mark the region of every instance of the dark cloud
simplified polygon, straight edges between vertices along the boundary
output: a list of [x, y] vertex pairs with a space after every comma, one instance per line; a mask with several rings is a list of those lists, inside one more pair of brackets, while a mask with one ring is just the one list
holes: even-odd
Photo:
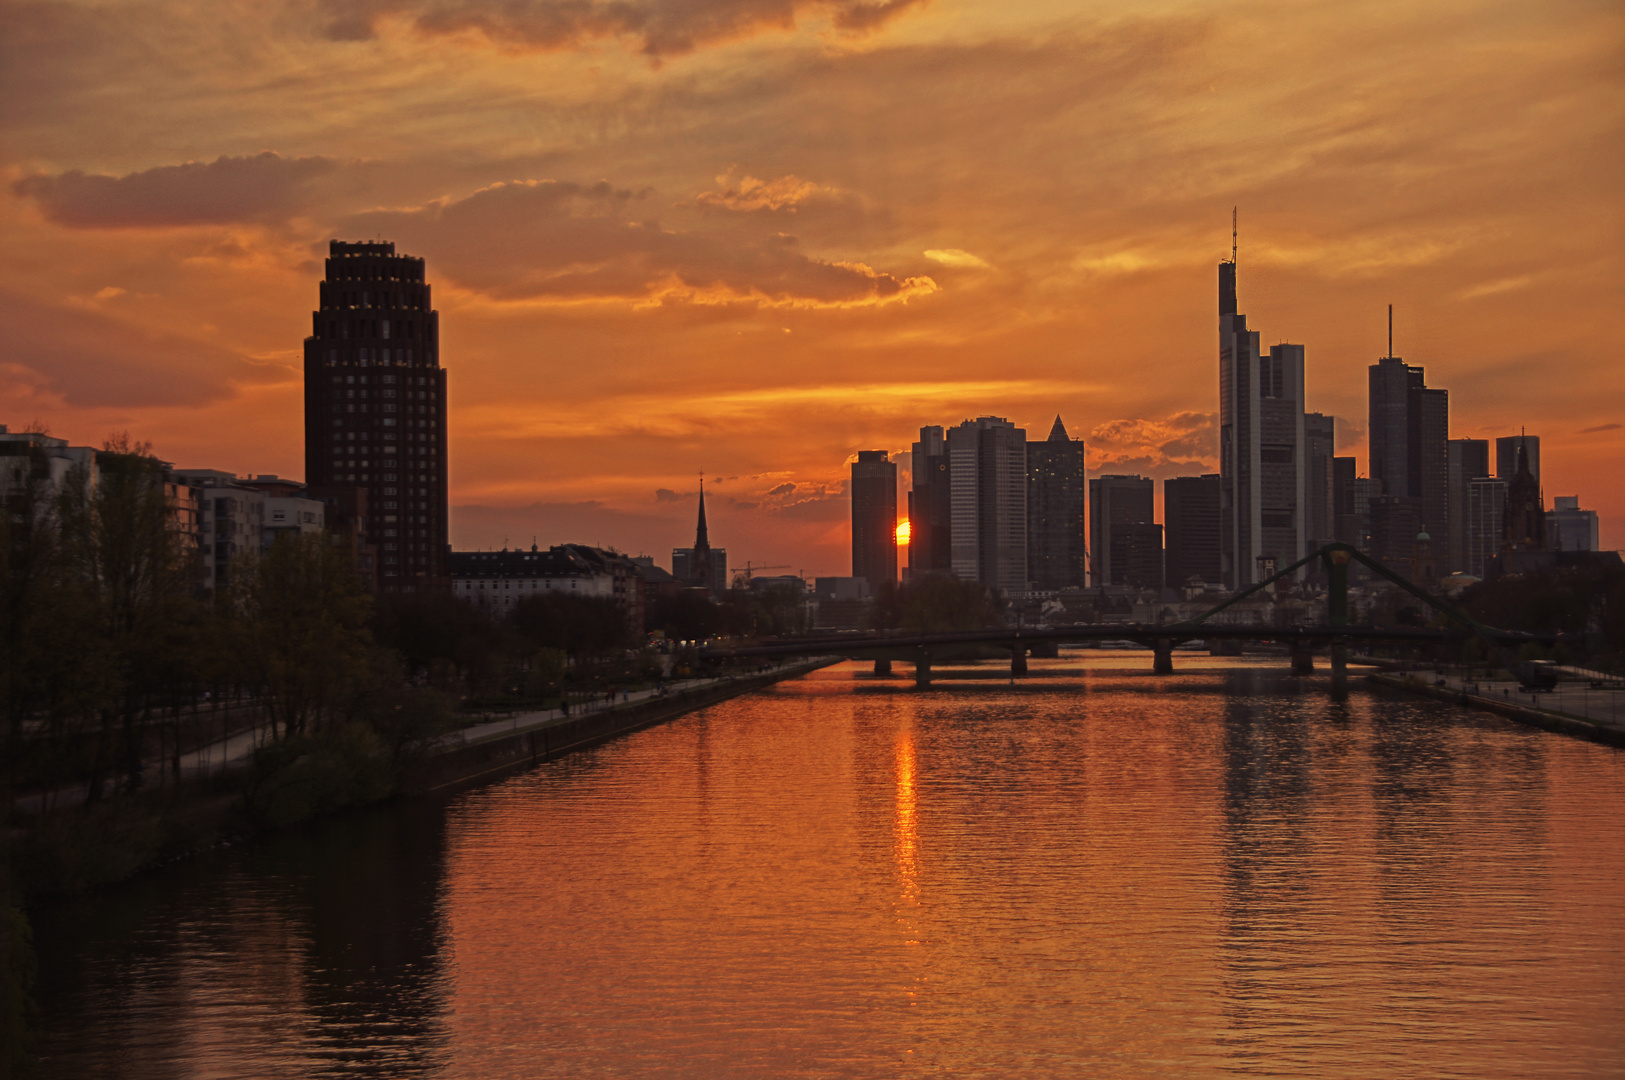
[[768, 494], [772, 496], [778, 496], [787, 495], [794, 492], [798, 486], [794, 483], [786, 482], [775, 487], [769, 490]]
[[338, 169], [338, 163], [326, 157], [284, 158], [271, 151], [252, 156], [218, 158], [213, 162], [163, 166], [119, 176], [86, 173], [76, 170], [54, 175], [41, 174], [23, 178], [12, 185], [18, 194], [35, 200], [46, 217], [57, 224], [78, 228], [167, 227], [281, 220], [298, 210], [311, 182]]
[[688, 494], [680, 493], [668, 488], [661, 488], [656, 490], [655, 495], [655, 500], [662, 503], [683, 501], [690, 496]]
[[463, 285], [500, 299], [555, 298], [566, 299], [613, 298], [639, 300], [667, 296], [721, 302], [746, 301], [818, 305], [873, 302], [936, 289], [930, 278], [904, 278], [853, 262], [824, 261], [804, 254], [773, 233], [747, 234], [733, 227], [724, 234], [673, 231], [639, 214], [647, 208], [635, 194], [603, 182], [590, 185], [548, 180], [494, 184], [463, 199], [404, 211], [382, 211], [352, 217], [348, 228], [357, 235], [379, 233], [396, 239], [405, 249], [431, 256], [442, 271]]
[[1616, 422], [1612, 422], [1595, 426], [1580, 430], [1579, 434], [1591, 434], [1598, 433], [1620, 429], [1623, 425]]
[[288, 376], [284, 368], [256, 363], [231, 350], [167, 334], [154, 333], [91, 309], [51, 304], [0, 289], [0, 324], [7, 327], [6, 357], [10, 364], [35, 374], [41, 389], [61, 395], [72, 406], [107, 406], [200, 405], [231, 396], [237, 383], [274, 381]]
[[324, 0], [329, 16], [325, 34], [334, 40], [363, 40], [373, 37], [384, 16], [406, 19], [421, 33], [438, 36], [473, 31], [502, 47], [544, 51], [571, 48], [593, 39], [625, 38], [653, 60], [686, 54], [702, 47], [773, 30], [789, 30], [803, 17], [827, 15], [836, 27], [852, 33], [872, 32], [923, 0], [630, 0]]

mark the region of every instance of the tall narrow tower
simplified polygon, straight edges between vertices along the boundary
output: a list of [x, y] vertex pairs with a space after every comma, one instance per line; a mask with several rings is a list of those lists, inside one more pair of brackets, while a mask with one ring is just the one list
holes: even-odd
[[718, 586], [715, 577], [706, 516], [703, 483], [703, 476], [700, 481], [695, 544], [691, 558], [691, 584], [714, 592]]
[[1304, 347], [1280, 343], [1261, 355], [1258, 332], [1249, 330], [1237, 303], [1237, 264], [1233, 248], [1232, 260], [1219, 263], [1220, 457], [1221, 493], [1221, 570], [1225, 586], [1236, 590], [1261, 581], [1270, 567], [1285, 567], [1305, 554], [1306, 511], [1305, 478]]
[[432, 308], [423, 259], [396, 254], [393, 242], [331, 242], [311, 336], [305, 340], [306, 478], [314, 497], [339, 501], [378, 551], [377, 579], [383, 591], [444, 587], [448, 546], [446, 372], [439, 364], [438, 313]]
[[866, 578], [872, 590], [878, 591], [882, 584], [895, 583], [897, 576], [897, 551], [896, 542], [897, 520], [897, 468], [885, 450], [860, 450], [851, 466], [852, 576]]

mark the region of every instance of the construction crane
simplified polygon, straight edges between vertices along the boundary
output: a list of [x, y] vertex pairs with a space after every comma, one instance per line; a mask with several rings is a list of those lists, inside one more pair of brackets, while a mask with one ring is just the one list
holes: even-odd
[[781, 569], [789, 569], [789, 564], [771, 565], [755, 565], [748, 560], [743, 568], [732, 568], [730, 572], [736, 574], [742, 574], [747, 584], [751, 579], [753, 571], [759, 571]]

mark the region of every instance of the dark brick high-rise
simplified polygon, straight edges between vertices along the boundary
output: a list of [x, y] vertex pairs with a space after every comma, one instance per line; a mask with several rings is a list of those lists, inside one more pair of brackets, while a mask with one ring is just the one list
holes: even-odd
[[311, 336], [305, 342], [306, 433], [306, 478], [314, 497], [348, 498], [365, 520], [354, 523], [377, 552], [377, 581], [385, 592], [445, 585], [448, 542], [447, 483], [446, 372], [439, 364], [438, 313], [433, 310], [423, 259], [396, 254], [393, 243], [332, 241]]

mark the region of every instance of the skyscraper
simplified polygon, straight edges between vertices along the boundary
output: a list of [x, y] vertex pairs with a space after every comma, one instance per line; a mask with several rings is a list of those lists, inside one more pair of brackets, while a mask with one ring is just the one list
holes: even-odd
[[1486, 576], [1493, 560], [1500, 554], [1504, 542], [1507, 481], [1497, 477], [1483, 477], [1468, 481], [1467, 508], [1467, 556], [1464, 571], [1470, 575], [1482, 578]]
[[885, 450], [858, 451], [857, 460], [852, 464], [850, 490], [851, 512], [852, 576], [867, 578], [872, 590], [878, 590], [883, 583], [895, 583], [897, 576], [896, 532], [897, 528], [897, 469]]
[[448, 587], [445, 558], [448, 551], [446, 373], [438, 361], [438, 313], [432, 308], [423, 259], [396, 254], [392, 242], [331, 242], [311, 336], [305, 340], [306, 477], [313, 498], [365, 508], [366, 521], [355, 525], [378, 547], [378, 582], [384, 591]]
[[[1434, 537], [1449, 537], [1448, 391], [1425, 386], [1424, 367], [1409, 365], [1392, 355], [1391, 320], [1389, 354], [1369, 367], [1369, 440], [1371, 477], [1381, 483], [1384, 496], [1413, 500], [1418, 521]], [[1409, 562], [1411, 540], [1392, 530], [1374, 531], [1373, 556], [1383, 560]], [[1382, 548], [1381, 543], [1399, 544], [1393, 551]]]
[[1464, 438], [1447, 440], [1448, 507], [1448, 529], [1446, 539], [1446, 572], [1466, 572], [1469, 560], [1468, 515], [1467, 505], [1469, 484], [1474, 480], [1490, 475], [1487, 440]]
[[1178, 589], [1194, 578], [1211, 585], [1218, 585], [1221, 578], [1220, 525], [1221, 478], [1219, 474], [1207, 474], [1200, 476], [1171, 478], [1164, 481], [1165, 559], [1165, 581], [1168, 586]]
[[[1133, 475], [1108, 474], [1089, 481], [1089, 502], [1091, 586], [1131, 585], [1128, 567], [1121, 564], [1120, 558], [1130, 551], [1141, 562], [1137, 564], [1143, 571], [1151, 536], [1142, 529], [1130, 538], [1130, 526], [1154, 526], [1154, 488], [1152, 479]], [[1156, 546], [1161, 547], [1160, 526]]]
[[1084, 586], [1086, 578], [1085, 502], [1086, 498], [1085, 449], [1083, 441], [1070, 439], [1058, 414], [1047, 440], [1027, 443], [1028, 492], [1027, 497], [1028, 575], [1033, 588], [1049, 590]]
[[1025, 432], [1003, 418], [986, 416], [961, 423], [947, 432], [951, 499], [950, 516], [952, 573], [961, 579], [972, 580], [1014, 596], [1027, 591], [1027, 477]]
[[1334, 539], [1336, 525], [1333, 519], [1333, 487], [1332, 466], [1335, 450], [1335, 422], [1333, 417], [1319, 413], [1306, 413], [1304, 419], [1304, 450], [1305, 554]]
[[920, 428], [920, 440], [912, 445], [911, 474], [911, 489], [908, 494], [909, 540], [909, 579], [921, 579], [934, 575], [948, 575], [951, 571], [951, 492], [946, 441], [941, 426], [929, 426]]
[[1219, 264], [1221, 551], [1223, 582], [1229, 588], [1243, 588], [1256, 582], [1264, 565], [1285, 566], [1304, 555], [1305, 529], [1304, 347], [1288, 344], [1272, 346], [1267, 356], [1261, 355], [1258, 332], [1247, 330], [1246, 317], [1237, 310], [1237, 262], [1233, 260]]

